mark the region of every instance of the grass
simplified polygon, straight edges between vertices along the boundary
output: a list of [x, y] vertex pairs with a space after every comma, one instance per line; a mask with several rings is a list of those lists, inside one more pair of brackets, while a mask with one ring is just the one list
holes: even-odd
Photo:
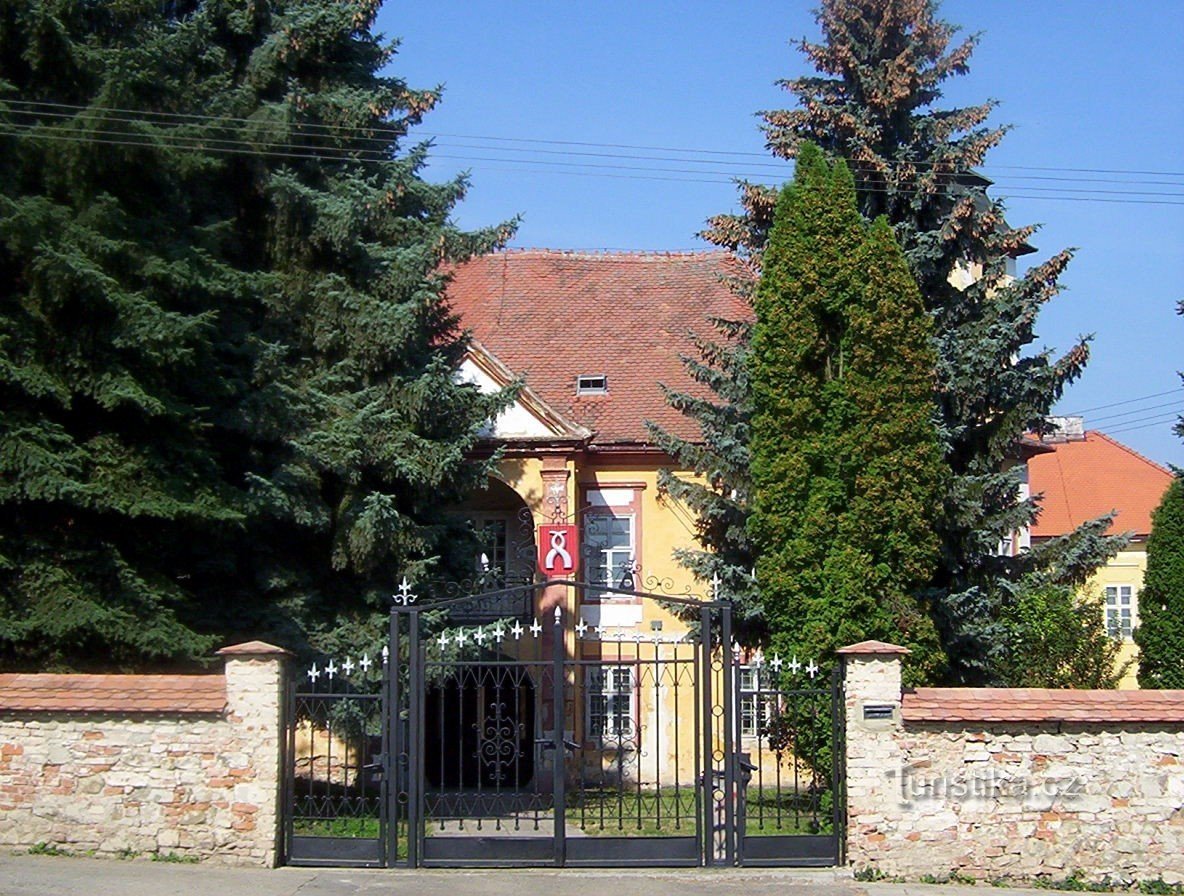
[[44, 842], [40, 842], [28, 849], [28, 854], [33, 855], [60, 856], [71, 856], [73, 853], [56, 845]]
[[[670, 837], [696, 835], [698, 819], [695, 788], [646, 790], [590, 789], [584, 788], [568, 794], [565, 816], [567, 824], [591, 836]], [[826, 834], [832, 830], [832, 820], [828, 811], [811, 812], [805, 800], [769, 789], [765, 791], [750, 788], [747, 800], [746, 836], [759, 836]], [[335, 819], [296, 819], [293, 832], [300, 836], [376, 839], [381, 835], [377, 817], [348, 817]], [[405, 832], [400, 830], [400, 855], [405, 855]], [[427, 835], [432, 836], [432, 825], [429, 819]]]
[[157, 862], [183, 864], [199, 864], [199, 859], [197, 856], [174, 853], [169, 853], [155, 852], [151, 854], [151, 862]]

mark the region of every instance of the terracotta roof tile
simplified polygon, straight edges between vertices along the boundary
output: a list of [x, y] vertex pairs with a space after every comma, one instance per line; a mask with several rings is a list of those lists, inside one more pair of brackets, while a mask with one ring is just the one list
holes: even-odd
[[918, 688], [904, 693], [902, 703], [902, 719], [911, 722], [941, 721], [1005, 722], [1067, 721], [1108, 723], [1125, 722], [1153, 722], [1184, 723], [1184, 690], [1105, 691], [1028, 688]]
[[1152, 514], [1172, 480], [1172, 473], [1101, 432], [1087, 431], [1084, 440], [1048, 443], [1055, 451], [1031, 457], [1028, 462], [1029, 487], [1033, 495], [1041, 494], [1041, 511], [1031, 531], [1033, 537], [1053, 537], [1071, 532], [1082, 523], [1114, 511], [1118, 513], [1108, 532], [1115, 533], [1130, 531], [1145, 537], [1150, 531]]
[[0, 710], [17, 711], [51, 711], [142, 713], [221, 713], [226, 705], [225, 677], [221, 675], [107, 675], [82, 674], [0, 674]]
[[[667, 405], [659, 383], [681, 390], [702, 392], [686, 374], [679, 355], [695, 353], [687, 333], [716, 337], [709, 318], [750, 319], [751, 308], [731, 290], [723, 278], [741, 276], [744, 268], [732, 255], [722, 252], [682, 253], [585, 253], [550, 250], [515, 250], [480, 256], [452, 270], [447, 294], [465, 327], [483, 347], [510, 369], [524, 376], [526, 384], [550, 407], [594, 431], [593, 444], [649, 443], [644, 421], [651, 420], [682, 437], [697, 438], [697, 427]], [[578, 375], [607, 375], [607, 395], [576, 396]]]

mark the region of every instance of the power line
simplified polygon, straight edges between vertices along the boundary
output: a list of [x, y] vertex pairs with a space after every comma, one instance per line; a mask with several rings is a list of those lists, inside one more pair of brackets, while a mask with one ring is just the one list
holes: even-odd
[[1177, 418], [1170, 417], [1165, 419], [1144, 423], [1140, 425], [1131, 426], [1109, 431], [1108, 435], [1124, 434], [1150, 428], [1174, 425]]
[[1178, 393], [1184, 386], [1165, 391], [1123, 400], [1102, 405], [1083, 409], [1069, 413], [1054, 415], [1057, 416], [1083, 416], [1087, 413], [1098, 410], [1121, 406]]
[[1141, 408], [1121, 413], [1108, 415], [1092, 418], [1091, 422], [1095, 422], [1099, 420], [1110, 420], [1144, 413], [1163, 408], [1172, 408], [1176, 411], [1184, 411], [1184, 405], [1178, 405], [1178, 399], [1173, 401], [1165, 403]]
[[[6, 102], [47, 110], [70, 110], [70, 117], [79, 112], [97, 112], [136, 116], [133, 121], [156, 119], [169, 123], [235, 123], [270, 126], [282, 125], [312, 133], [353, 135], [354, 140], [389, 142], [410, 135], [409, 129], [401, 126], [375, 125], [364, 129], [377, 137], [359, 137], [360, 127], [309, 122], [271, 122], [255, 118], [137, 110], [116, 107], [92, 106], [17, 99]], [[556, 146], [653, 152], [672, 152], [684, 155], [711, 155], [762, 159], [761, 167], [774, 167], [789, 161], [771, 162], [768, 153], [647, 145], [466, 134], [454, 134], [424, 131], [419, 134], [424, 137], [483, 141], [507, 144], [516, 143]], [[988, 169], [1069, 173], [1110, 174], [1149, 176], [1184, 177], [1184, 172], [1120, 169], [997, 165]], [[885, 160], [883, 164], [892, 167], [938, 167], [945, 163], [927, 161]], [[709, 164], [709, 160], [681, 159], [656, 156], [655, 161], [674, 161], [697, 164]], [[567, 151], [562, 154], [634, 158], [616, 153], [576, 153]], [[1060, 178], [1013, 175], [1014, 179], [1060, 180]], [[519, 150], [507, 147], [512, 151], [541, 153], [545, 150]], [[1160, 182], [1155, 185], [1171, 186], [1174, 182]], [[852, 165], [868, 165], [853, 159]], [[946, 176], [957, 177], [959, 173], [952, 171]], [[1063, 178], [1069, 181], [1085, 179]]]
[[1107, 431], [1111, 434], [1122, 433], [1161, 424], [1171, 423], [1179, 418], [1178, 412], [1168, 412], [1128, 421], [1119, 426]]
[[[226, 154], [259, 155], [332, 162], [405, 162], [409, 156], [393, 156], [387, 151], [342, 148], [306, 147], [288, 143], [191, 136], [180, 134], [148, 134], [95, 128], [84, 134], [47, 133], [36, 125], [0, 124], [0, 133], [69, 142], [91, 142], [109, 145], [151, 148], [168, 147]], [[684, 182], [731, 183], [733, 179], [743, 177], [739, 173], [578, 162], [566, 162], [436, 153], [432, 157], [468, 162], [497, 162], [521, 166], [534, 165], [549, 166], [545, 169], [522, 167], [510, 169], [521, 173], [555, 173], [602, 176], [601, 172], [576, 171], [555, 169], [588, 168], [645, 173], [630, 175], [604, 175], [634, 179]], [[1156, 205], [1184, 205], [1184, 193], [1172, 193], [1075, 189], [1071, 192], [1090, 194], [1086, 196], [1008, 194], [1008, 198], [1021, 199]], [[873, 188], [867, 192], [961, 196], [965, 194], [942, 189], [920, 190]], [[701, 175], [717, 175], [730, 180], [709, 180], [681, 177], [677, 178], [649, 176], [650, 172]], [[1158, 199], [1136, 198], [1103, 198], [1099, 194], [1129, 197], [1165, 197]], [[1181, 201], [1166, 201], [1180, 196]]]

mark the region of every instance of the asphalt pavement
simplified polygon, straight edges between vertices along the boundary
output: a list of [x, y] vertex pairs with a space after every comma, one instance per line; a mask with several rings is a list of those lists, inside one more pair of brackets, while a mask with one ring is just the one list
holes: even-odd
[[18, 854], [0, 854], [0, 896], [368, 896], [382, 894], [429, 896], [603, 896], [879, 896], [972, 896], [976, 891], [993, 896], [1049, 896], [1052, 891], [940, 885], [856, 882], [845, 870], [715, 869], [660, 870], [576, 869], [550, 870], [374, 870], [283, 868], [275, 870], [227, 867], [210, 864], [187, 865], [146, 861]]

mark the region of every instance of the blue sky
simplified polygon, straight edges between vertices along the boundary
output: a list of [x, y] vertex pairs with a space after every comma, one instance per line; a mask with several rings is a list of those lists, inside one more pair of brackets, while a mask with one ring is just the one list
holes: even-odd
[[[380, 16], [379, 29], [403, 42], [391, 71], [417, 87], [444, 85], [444, 101], [416, 133], [436, 142], [428, 177], [443, 178], [467, 169], [473, 186], [455, 216], [466, 227], [494, 224], [520, 213], [523, 220], [513, 245], [581, 249], [679, 250], [707, 247], [694, 236], [711, 214], [736, 210], [735, 176], [779, 184], [792, 170], [765, 153], [755, 112], [792, 104], [774, 81], [808, 72], [790, 39], [819, 36], [808, 2], [626, 2], [540, 3], [481, 0], [435, 0], [416, 4], [389, 3]], [[946, 0], [942, 17], [983, 36], [967, 76], [947, 81], [945, 106], [999, 99], [996, 121], [1015, 128], [984, 164], [1015, 225], [1040, 222], [1036, 260], [1069, 245], [1079, 252], [1061, 282], [1066, 290], [1041, 313], [1037, 346], [1064, 350], [1080, 334], [1094, 334], [1090, 366], [1057, 407], [1058, 413], [1085, 413], [1087, 426], [1105, 431], [1156, 461], [1184, 466], [1184, 445], [1169, 429], [1184, 406], [1184, 389], [1175, 371], [1184, 367], [1184, 319], [1173, 312], [1184, 291], [1184, 0], [1021, 2], [1013, 0]]]

